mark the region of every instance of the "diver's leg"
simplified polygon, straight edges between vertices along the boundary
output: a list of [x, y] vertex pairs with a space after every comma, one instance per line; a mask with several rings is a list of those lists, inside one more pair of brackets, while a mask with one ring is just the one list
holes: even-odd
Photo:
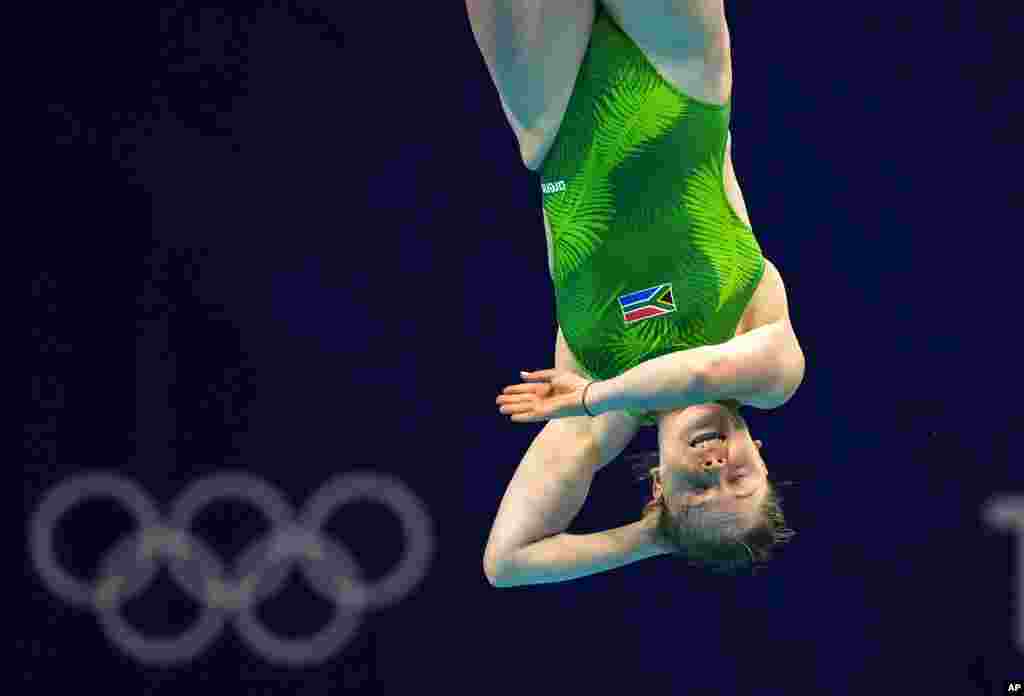
[[588, 44], [595, 14], [595, 0], [569, 0], [554, 2], [546, 0], [465, 0], [472, 31], [500, 98], [502, 106], [519, 143], [524, 162], [532, 169], [538, 166], [555, 135], [572, 93], [576, 77]]

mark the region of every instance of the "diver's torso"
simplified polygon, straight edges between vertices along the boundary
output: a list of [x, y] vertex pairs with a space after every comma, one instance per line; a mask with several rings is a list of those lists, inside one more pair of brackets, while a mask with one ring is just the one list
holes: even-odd
[[[559, 5], [564, 31], [559, 32], [561, 40], [548, 47], [535, 45], [543, 36], [523, 35], [518, 61], [529, 62], [534, 55], [546, 63], [543, 79], [528, 80], [530, 89], [515, 94], [515, 86], [525, 82], [512, 74], [496, 75], [496, 71], [522, 69], [522, 64], [489, 64], [501, 95], [503, 108], [518, 139], [522, 158], [527, 167], [542, 174], [564, 123], [570, 121], [565, 133], [580, 131], [580, 105], [587, 103], [588, 81], [582, 68], [595, 47], [604, 47], [605, 59], [596, 61], [610, 67], [616, 54], [608, 52], [609, 41], [621, 45], [623, 40], [633, 44], [631, 63], [646, 63], [667, 84], [693, 100], [693, 107], [721, 108], [730, 102], [732, 80], [728, 30], [720, 1], [710, 0], [688, 15], [686, 9], [699, 3], [678, 3], [683, 9], [673, 11], [673, 3], [649, 0], [610, 0], [590, 5], [584, 1]], [[704, 123], [707, 129], [697, 136], [710, 142], [717, 139], [719, 192], [723, 192], [736, 219], [749, 228], [750, 222], [734, 172], [728, 144], [728, 115], [718, 124], [713, 116]], [[728, 322], [720, 322], [713, 343], [749, 331], [753, 305], [734, 304], [734, 313]], [[552, 235], [552, 220], [545, 209], [544, 218], [550, 272], [553, 280], [559, 259], [553, 248], [559, 226]], [[662, 226], [661, 247], [677, 228]], [[575, 95], [576, 116], [567, 120], [566, 116]], [[574, 325], [570, 313], [560, 312], [560, 319]], [[676, 156], [670, 148], [662, 148], [661, 158]], [[681, 159], [676, 166], [684, 171], [690, 163]], [[747, 276], [753, 271], [748, 249]], [[642, 241], [629, 249], [633, 252], [644, 245]], [[551, 70], [552, 64], [568, 68], [564, 70]], [[753, 294], [749, 282], [743, 292]], [[684, 236], [688, 231], [680, 227], [677, 234]], [[704, 340], [695, 334], [689, 338], [695, 341]], [[583, 335], [569, 328], [579, 339]]]
[[[747, 306], [742, 315], [733, 333], [733, 337], [738, 336], [758, 327], [754, 323], [755, 305], [752, 300]], [[553, 259], [552, 234], [549, 221], [544, 213], [544, 223], [546, 239], [548, 259], [549, 273], [553, 279]], [[754, 294], [770, 281], [767, 272], [762, 278]], [[750, 225], [745, 214], [745, 210], [737, 209], [737, 213]], [[736, 180], [734, 174], [732, 179]], [[731, 173], [731, 167], [729, 169]]]
[[[573, 62], [572, 81], [562, 86], [545, 84], [549, 105], [541, 119], [535, 119], [532, 129], [520, 128], [510, 114], [509, 121], [518, 139], [524, 164], [533, 171], [540, 170], [556, 139], [567, 109], [593, 27], [581, 23], [594, 18], [600, 22], [602, 13], [608, 15], [636, 45], [650, 63], [667, 82], [695, 100], [717, 106], [726, 104], [731, 96], [732, 76], [728, 29], [720, 2], [710, 2], [702, 15], [671, 11], [671, 3], [628, 0], [609, 0], [598, 4], [592, 15], [588, 15], [586, 7], [580, 5], [578, 21], [573, 24], [577, 33], [586, 25], [586, 35], [583, 50], [578, 46], [562, 43], [567, 52], [560, 59]], [[723, 171], [723, 184], [728, 201], [737, 216], [749, 227], [750, 220], [732, 164], [731, 151], [727, 148]], [[543, 212], [549, 273], [554, 276], [553, 242], [550, 221]], [[735, 336], [757, 327], [749, 326], [749, 307], [736, 327]], [[511, 95], [503, 95], [504, 102]]]
[[735, 335], [765, 270], [765, 260], [749, 222], [739, 215], [725, 192], [731, 103], [704, 102], [683, 91], [664, 77], [645, 51], [609, 12], [599, 12], [561, 126], [539, 169], [559, 327], [575, 357], [591, 378], [609, 379], [643, 362], [672, 352], [725, 342]]

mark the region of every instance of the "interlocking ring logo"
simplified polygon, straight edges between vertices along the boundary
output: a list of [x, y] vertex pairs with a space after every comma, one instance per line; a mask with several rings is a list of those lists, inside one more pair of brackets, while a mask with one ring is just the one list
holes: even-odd
[[[175, 502], [165, 520], [144, 491], [132, 482], [109, 473], [93, 473], [70, 479], [51, 490], [40, 503], [30, 523], [30, 552], [38, 573], [53, 593], [72, 604], [94, 608], [107, 638], [144, 663], [166, 665], [192, 660], [211, 644], [230, 620], [250, 647], [271, 661], [294, 666], [321, 663], [352, 639], [366, 610], [393, 605], [410, 593], [425, 577], [436, 546], [431, 522], [422, 501], [396, 478], [369, 472], [351, 472], [332, 479], [315, 492], [298, 515], [282, 494], [268, 483], [244, 473], [227, 472], [209, 476], [191, 485]], [[114, 498], [136, 516], [139, 530], [118, 540], [101, 559], [98, 582], [93, 587], [71, 576], [57, 564], [52, 538], [58, 521], [67, 511], [92, 498]], [[338, 507], [360, 499], [382, 504], [399, 517], [405, 538], [404, 556], [387, 575], [372, 583], [363, 580], [361, 568], [346, 548], [322, 533], [322, 527]], [[122, 605], [148, 588], [163, 561], [180, 587], [203, 608], [197, 622], [182, 635], [169, 639], [147, 638], [129, 624], [119, 612]], [[294, 563], [320, 595], [334, 602], [334, 615], [329, 624], [308, 639], [280, 639], [259, 622], [253, 611], [256, 605], [281, 589]], [[239, 557], [230, 574], [217, 554], [188, 530], [196, 514], [211, 501], [224, 498], [248, 501], [264, 513], [272, 528], [265, 537], [255, 540]]]

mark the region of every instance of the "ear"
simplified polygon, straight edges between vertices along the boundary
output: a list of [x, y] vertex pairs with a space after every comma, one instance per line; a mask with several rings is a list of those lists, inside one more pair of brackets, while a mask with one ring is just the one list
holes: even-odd
[[656, 500], [663, 495], [663, 490], [659, 468], [655, 467], [649, 470], [652, 482], [652, 497]]
[[760, 440], [755, 440], [754, 442], [756, 446], [759, 450], [762, 448], [763, 444], [764, 443]]

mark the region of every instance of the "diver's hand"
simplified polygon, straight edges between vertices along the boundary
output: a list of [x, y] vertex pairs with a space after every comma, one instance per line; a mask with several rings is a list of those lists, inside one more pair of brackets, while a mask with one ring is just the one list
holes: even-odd
[[[551, 369], [534, 372], [521, 372], [524, 383], [506, 387], [496, 400], [502, 414], [510, 415], [513, 422], [524, 423], [537, 422], [567, 417], [587, 415], [583, 405], [584, 388], [592, 381], [567, 370]], [[588, 403], [593, 414], [593, 405]]]
[[642, 532], [642, 537], [645, 541], [642, 547], [646, 555], [655, 556], [672, 554], [678, 551], [677, 547], [669, 540], [664, 537], [659, 522], [659, 516], [666, 513], [662, 510], [645, 514], [642, 519], [636, 523]]

